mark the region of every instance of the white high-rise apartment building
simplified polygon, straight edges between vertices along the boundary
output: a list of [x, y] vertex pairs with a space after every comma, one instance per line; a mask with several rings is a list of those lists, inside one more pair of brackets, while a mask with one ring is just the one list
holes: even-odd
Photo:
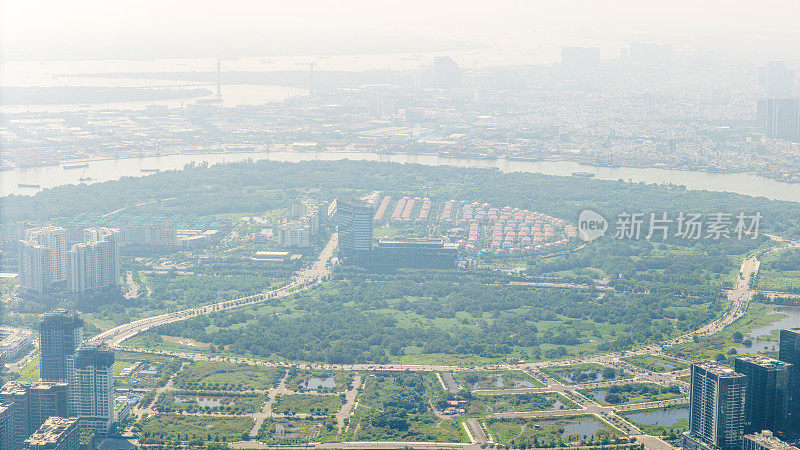
[[49, 226], [25, 230], [25, 240], [19, 241], [18, 246], [21, 281], [22, 286], [25, 291], [40, 293], [56, 290], [54, 285], [66, 281], [68, 272], [67, 238], [65, 229], [58, 227]]
[[111, 430], [113, 423], [114, 393], [113, 364], [115, 359], [113, 349], [103, 344], [96, 344], [88, 343], [80, 346], [73, 355], [67, 356], [67, 368], [69, 383], [69, 416], [79, 417], [81, 429], [90, 430], [101, 436], [105, 435]]
[[84, 230], [84, 243], [73, 245], [69, 253], [69, 266], [70, 270], [69, 283], [70, 292], [78, 293], [98, 289], [102, 289], [119, 285], [120, 268], [119, 247], [119, 236], [116, 231], [108, 228], [91, 228]]

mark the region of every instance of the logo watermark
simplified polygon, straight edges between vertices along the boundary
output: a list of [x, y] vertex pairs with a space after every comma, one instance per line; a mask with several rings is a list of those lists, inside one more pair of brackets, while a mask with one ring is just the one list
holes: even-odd
[[[682, 211], [673, 216], [666, 212], [656, 213], [639, 213], [623, 212], [616, 216], [614, 238], [621, 240], [637, 240], [641, 239], [665, 241], [672, 237], [687, 240], [755, 239], [759, 237], [760, 224], [763, 216], [760, 212], [754, 213], [740, 212], [736, 214], [719, 212], [707, 214], [691, 213]], [[580, 212], [577, 225], [579, 239], [589, 242], [605, 235], [609, 227], [609, 221], [594, 210], [587, 209]]]

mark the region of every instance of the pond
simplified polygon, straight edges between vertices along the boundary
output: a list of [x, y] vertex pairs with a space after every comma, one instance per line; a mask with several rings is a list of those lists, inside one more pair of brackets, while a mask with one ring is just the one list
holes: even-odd
[[800, 327], [800, 307], [775, 307], [770, 313], [782, 314], [786, 317], [761, 327], [755, 328], [748, 333], [752, 337], [770, 336], [775, 331], [782, 329], [796, 327]]
[[649, 361], [655, 365], [671, 371], [675, 370], [678, 366], [675, 365], [670, 363], [658, 360]]
[[[614, 380], [620, 378], [620, 373], [616, 372], [614, 377], [612, 378], [605, 379], [601, 371], [590, 370], [586, 370], [579, 373], [586, 375], [593, 373], [597, 374], [595, 378], [589, 378], [577, 382], [582, 383], [590, 383], [602, 381], [607, 380]], [[561, 373], [560, 376], [565, 380], [570, 383], [576, 383], [568, 373]]]
[[681, 419], [688, 419], [689, 411], [689, 407], [684, 407], [678, 408], [664, 410], [652, 411], [629, 414], [625, 416], [636, 423], [647, 425], [668, 427], [673, 426]]
[[321, 387], [324, 388], [334, 388], [336, 384], [333, 376], [329, 377], [325, 378], [314, 377], [310, 378], [305, 382], [304, 387], [308, 389], [317, 389]]
[[516, 388], [520, 388], [522, 387], [529, 388], [533, 388], [537, 387], [535, 384], [527, 380], [512, 379], [513, 386]]
[[770, 352], [778, 352], [779, 346], [778, 341], [769, 341], [756, 339], [752, 339], [752, 344], [749, 346], [742, 346], [736, 347], [738, 354], [762, 354]]
[[606, 428], [596, 421], [591, 419], [580, 419], [578, 420], [569, 422], [564, 425], [564, 431], [563, 436], [578, 435], [587, 435], [585, 436], [593, 435], [599, 431]]

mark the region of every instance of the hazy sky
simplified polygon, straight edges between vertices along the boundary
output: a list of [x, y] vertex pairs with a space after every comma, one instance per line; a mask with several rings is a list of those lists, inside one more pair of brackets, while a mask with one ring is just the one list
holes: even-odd
[[257, 0], [213, 2], [198, 0], [0, 0], [3, 59], [123, 56], [129, 52], [158, 55], [213, 52], [267, 53], [296, 48], [325, 51], [347, 46], [348, 42], [373, 43], [376, 48], [387, 42], [401, 43], [408, 37], [410, 46], [424, 46], [423, 40], [465, 41], [493, 45], [536, 45], [537, 41], [562, 36], [572, 36], [589, 45], [593, 39], [706, 39], [718, 42], [745, 43], [770, 39], [787, 49], [800, 48], [800, 0], [581, 0], [537, 1], [501, 0], [482, 1], [418, 0], [389, 1], [381, 0], [320, 1], [297, 0], [282, 2]]

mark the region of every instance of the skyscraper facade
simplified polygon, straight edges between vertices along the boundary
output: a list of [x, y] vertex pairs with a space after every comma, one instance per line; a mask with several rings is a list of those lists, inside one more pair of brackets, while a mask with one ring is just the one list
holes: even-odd
[[81, 429], [93, 431], [100, 436], [104, 436], [110, 431], [113, 424], [114, 387], [112, 367], [115, 359], [113, 350], [102, 344], [89, 343], [81, 345], [77, 350], [75, 354], [67, 357], [67, 364], [69, 376], [69, 408], [70, 416], [79, 417]]
[[790, 389], [789, 380], [790, 371], [794, 365], [763, 356], [746, 356], [735, 359], [735, 371], [744, 375], [747, 378], [744, 433], [754, 433], [764, 430], [786, 433], [789, 429], [789, 409], [793, 393]]
[[746, 388], [746, 380], [745, 376], [731, 369], [713, 362], [691, 364], [691, 375], [689, 429], [684, 435], [683, 444], [686, 450], [717, 448], [724, 450], [737, 450], [741, 447], [745, 421], [744, 411]]
[[67, 365], [67, 357], [73, 355], [83, 339], [83, 331], [84, 321], [78, 312], [61, 309], [57, 309], [42, 315], [39, 320], [40, 358], [40, 376], [43, 381], [64, 382], [68, 381]]
[[781, 329], [780, 335], [779, 360], [793, 365], [789, 372], [789, 389], [795, 395], [790, 399], [789, 412], [789, 436], [795, 438], [800, 437], [800, 328]]
[[364, 205], [348, 199], [340, 198], [337, 200], [335, 216], [338, 229], [338, 242], [340, 254], [345, 257], [356, 258], [356, 259], [368, 257], [372, 249], [373, 233], [372, 222], [373, 214], [373, 210], [370, 206]]

